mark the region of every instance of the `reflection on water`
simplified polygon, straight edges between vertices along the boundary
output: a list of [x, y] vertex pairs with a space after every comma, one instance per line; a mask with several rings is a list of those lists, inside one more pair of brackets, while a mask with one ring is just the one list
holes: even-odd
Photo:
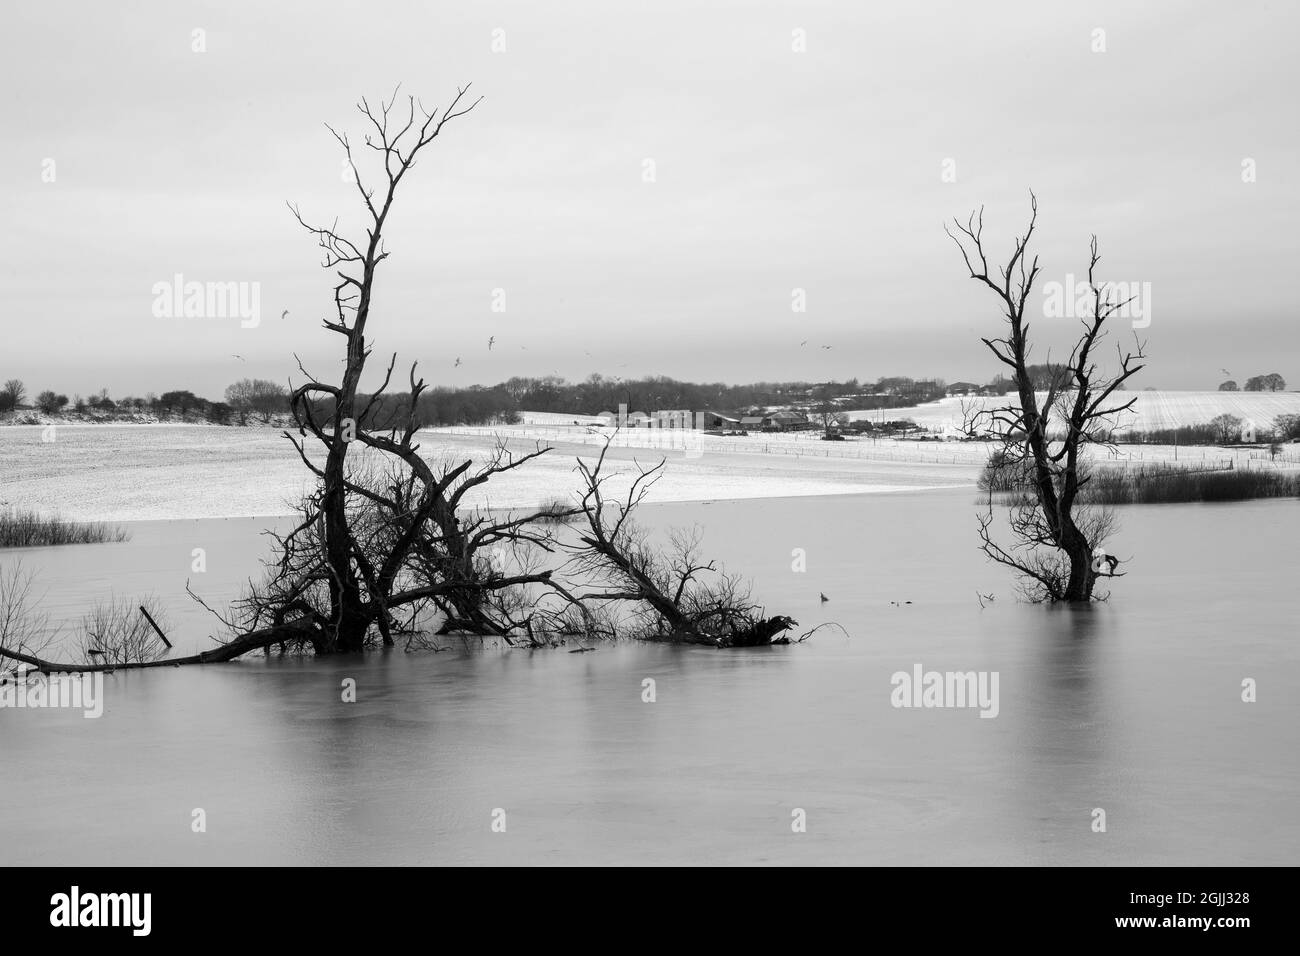
[[[750, 575], [770, 612], [789, 613], [806, 627], [836, 619], [850, 634], [824, 629], [804, 646], [741, 650], [618, 645], [587, 654], [454, 645], [446, 653], [375, 653], [362, 660], [251, 659], [237, 664], [111, 675], [100, 721], [69, 712], [1, 710], [0, 860], [12, 863], [437, 863], [712, 862], [1213, 864], [1294, 862], [1300, 840], [1294, 809], [1300, 790], [1300, 655], [1291, 636], [1300, 509], [1290, 502], [1125, 509], [1117, 551], [1135, 558], [1110, 602], [1082, 610], [1016, 604], [1006, 575], [977, 552], [969, 493], [922, 494], [667, 505], [645, 511], [655, 524], [702, 522], [705, 548]], [[107, 585], [126, 595], [151, 581], [160, 596], [184, 587], [192, 547], [209, 548], [206, 588], [217, 600], [230, 596], [263, 544], [248, 533], [262, 522], [138, 524], [132, 544], [27, 553], [25, 563], [41, 567], [56, 608], [74, 608]], [[972, 710], [892, 708], [890, 676], [920, 663], [925, 669], [999, 672], [1000, 714], [989, 721]], [[193, 647], [207, 626], [177, 599], [172, 619]], [[1259, 680], [1259, 703], [1240, 702], [1244, 677]], [[807, 833], [791, 833], [792, 809], [807, 811]], [[207, 833], [191, 833], [191, 810], [206, 810]], [[357, 680], [357, 703], [340, 702], [344, 678]], [[807, 573], [790, 571], [794, 548], [807, 551]], [[1108, 832], [1093, 834], [1091, 812], [1106, 809]], [[506, 810], [506, 833], [490, 830], [496, 808]], [[642, 703], [644, 679], [656, 680], [656, 702]], [[1199, 560], [1208, 543], [1229, 562]], [[998, 598], [981, 611], [975, 589]]]

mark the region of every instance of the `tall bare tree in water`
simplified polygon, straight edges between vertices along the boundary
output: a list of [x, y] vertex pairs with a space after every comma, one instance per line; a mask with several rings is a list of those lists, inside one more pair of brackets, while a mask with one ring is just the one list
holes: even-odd
[[982, 548], [990, 558], [1021, 573], [1029, 596], [1053, 601], [1086, 602], [1092, 599], [1096, 578], [1111, 565], [1098, 565], [1094, 553], [1112, 524], [1107, 514], [1078, 508], [1080, 489], [1089, 481], [1083, 457], [1089, 444], [1109, 445], [1115, 416], [1133, 406], [1136, 396], [1121, 402], [1117, 396], [1127, 380], [1143, 368], [1143, 344], [1137, 341], [1131, 352], [1116, 346], [1117, 370], [1103, 374], [1096, 361], [1098, 348], [1107, 331], [1105, 324], [1133, 299], [1116, 300], [1095, 275], [1099, 256], [1096, 236], [1091, 237], [1087, 282], [1090, 303], [1069, 356], [1040, 399], [1029, 370], [1030, 339], [1025, 310], [1039, 271], [1038, 257], [1028, 252], [1037, 220], [1037, 201], [1031, 192], [1031, 217], [1023, 236], [1015, 238], [1010, 258], [992, 274], [983, 240], [983, 207], [945, 230], [959, 248], [970, 277], [994, 293], [1008, 326], [1001, 337], [981, 339], [997, 360], [1011, 370], [1017, 401], [998, 408], [983, 410], [966, 422], [969, 433], [994, 433], [1002, 444], [995, 458], [1002, 467], [1022, 474], [1030, 492], [1019, 497], [1010, 519], [1017, 543], [1007, 550], [992, 540], [992, 509], [979, 520]]
[[[342, 148], [369, 220], [364, 241], [353, 242], [333, 227], [310, 226], [293, 206], [294, 215], [324, 250], [324, 265], [340, 278], [333, 289], [334, 317], [323, 320], [325, 328], [344, 337], [346, 348], [341, 382], [336, 385], [315, 379], [299, 365], [308, 381], [291, 392], [289, 404], [301, 437], [286, 434], [318, 481], [317, 490], [302, 503], [302, 521], [278, 542], [280, 561], [272, 578], [240, 604], [237, 632], [297, 627], [296, 641], [310, 643], [318, 654], [362, 650], [374, 628], [388, 645], [398, 609], [410, 610], [412, 622], [421, 606], [434, 605], [445, 615], [444, 629], [503, 635], [531, 627], [531, 606], [527, 600], [501, 601], [504, 592], [532, 585], [551, 585], [551, 571], [526, 566], [507, 574], [492, 556], [502, 548], [518, 550], [525, 544], [549, 551], [551, 535], [536, 530], [543, 513], [499, 516], [460, 513], [464, 495], [499, 474], [514, 470], [550, 450], [544, 446], [518, 456], [501, 444], [480, 466], [469, 460], [431, 467], [417, 445], [420, 399], [427, 387], [411, 365], [408, 392], [395, 402], [385, 398], [397, 362], [394, 354], [376, 391], [365, 394], [358, 390], [370, 351], [366, 337], [377, 267], [387, 256], [381, 237], [399, 185], [418, 157], [450, 121], [470, 112], [479, 101], [466, 102], [467, 88], [458, 90], [447, 109], [428, 111], [412, 96], [395, 113], [397, 94], [374, 110], [364, 98], [357, 107], [368, 123], [363, 146], [379, 155], [379, 188], [367, 187], [347, 136], [329, 129]], [[314, 462], [306, 447], [308, 434], [326, 448], [324, 465]], [[363, 446], [363, 454], [351, 455], [353, 445]]]
[[[308, 225], [296, 207], [291, 207], [298, 222], [314, 236], [324, 253], [323, 267], [334, 271], [340, 281], [333, 288], [334, 318], [324, 320], [324, 327], [344, 337], [346, 351], [341, 381], [337, 386], [312, 379], [294, 390], [289, 401], [301, 434], [311, 433], [327, 449], [323, 469], [312, 465], [301, 442], [296, 442], [304, 460], [321, 478], [317, 509], [307, 520], [320, 522], [330, 602], [331, 651], [359, 651], [376, 616], [363, 593], [363, 574], [384, 571], [357, 565], [358, 551], [349, 525], [348, 502], [350, 490], [347, 469], [348, 451], [355, 440], [391, 453], [419, 471], [428, 485], [436, 482], [412, 447], [415, 403], [424, 387], [411, 370], [410, 421], [400, 434], [373, 435], [358, 426], [368, 409], [357, 409], [358, 388], [370, 351], [365, 338], [378, 266], [387, 258], [382, 234], [399, 186], [421, 153], [439, 136], [447, 123], [471, 111], [481, 100], [467, 101], [468, 87], [458, 90], [447, 109], [427, 111], [413, 96], [395, 112], [397, 93], [374, 109], [364, 98], [357, 107], [365, 119], [364, 148], [377, 153], [382, 166], [378, 188], [367, 184], [361, 173], [348, 136], [328, 127], [342, 148], [368, 218], [365, 239], [356, 243], [339, 233], [336, 225], [325, 227]], [[324, 399], [329, 410], [328, 420], [318, 421], [315, 410], [318, 399]]]

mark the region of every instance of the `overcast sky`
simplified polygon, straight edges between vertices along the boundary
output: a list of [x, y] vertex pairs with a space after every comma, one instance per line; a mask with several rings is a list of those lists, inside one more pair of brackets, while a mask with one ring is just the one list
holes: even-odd
[[[284, 205], [292, 199], [309, 219], [358, 223], [358, 196], [341, 177], [341, 154], [322, 123], [359, 133], [358, 96], [380, 97], [398, 82], [432, 106], [469, 81], [484, 102], [448, 127], [403, 184], [391, 221], [370, 327], [376, 358], [396, 350], [436, 384], [494, 383], [513, 375], [662, 374], [694, 380], [837, 379], [903, 375], [985, 380], [998, 370], [977, 339], [1000, 327], [992, 299], [967, 277], [941, 223], [985, 203], [986, 235], [1003, 255], [1028, 214], [1028, 189], [1038, 192], [1043, 281], [1085, 272], [1088, 234], [1099, 234], [1104, 278], [1149, 285], [1148, 369], [1134, 385], [1199, 389], [1273, 370], [1300, 386], [1300, 347], [1294, 279], [1300, 258], [1296, 40], [1300, 19], [1293, 3], [790, 3], [656, 2], [74, 3], [45, 1], [7, 7], [0, 53], [3, 328], [0, 376], [63, 392], [127, 394], [186, 387], [212, 398], [245, 375], [287, 380], [296, 351], [313, 370], [336, 371], [341, 339], [318, 325], [330, 309], [330, 275]], [[179, 274], [187, 281], [258, 283], [262, 320], [156, 318], [153, 287]], [[1072, 320], [1041, 318], [1034, 331], [1059, 352]], [[805, 289], [806, 313], [792, 311], [792, 290]], [[505, 312], [493, 312], [493, 290], [505, 290]], [[1256, 182], [1243, 182], [1243, 161], [1252, 161]]]

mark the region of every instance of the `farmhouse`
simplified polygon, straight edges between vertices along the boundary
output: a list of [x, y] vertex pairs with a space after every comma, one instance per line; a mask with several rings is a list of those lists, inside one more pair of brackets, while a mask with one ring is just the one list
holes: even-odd
[[810, 426], [806, 416], [798, 411], [783, 410], [769, 414], [762, 418], [761, 423], [762, 427], [771, 430], [783, 431], [804, 429]]

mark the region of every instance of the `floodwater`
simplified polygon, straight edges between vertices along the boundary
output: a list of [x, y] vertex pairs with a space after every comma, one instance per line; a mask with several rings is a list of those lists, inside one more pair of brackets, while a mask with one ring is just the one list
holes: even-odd
[[[977, 552], [972, 490], [646, 506], [643, 517], [655, 526], [703, 524], [705, 551], [750, 576], [769, 613], [790, 613], [804, 630], [835, 620], [802, 645], [734, 651], [621, 644], [582, 654], [452, 644], [445, 653], [393, 651], [335, 660], [252, 658], [233, 664], [108, 675], [103, 717], [85, 720], [79, 711], [0, 709], [0, 862], [15, 864], [785, 864], [1295, 864], [1300, 856], [1300, 664], [1295, 607], [1300, 504], [1292, 501], [1126, 507], [1110, 551], [1132, 560], [1109, 602], [1078, 610], [1018, 604], [1005, 572]], [[166, 603], [177, 654], [207, 645], [208, 621], [182, 594], [185, 580], [219, 605], [255, 572], [265, 520], [134, 523], [131, 543], [0, 553], [40, 573], [51, 614], [70, 618], [110, 589], [123, 597], [152, 590]], [[985, 720], [972, 708], [894, 708], [891, 675], [923, 670], [998, 672], [998, 716]], [[1257, 702], [1242, 702], [1242, 680], [1257, 681]], [[356, 703], [341, 701], [344, 679], [356, 680]], [[204, 548], [206, 571], [193, 572], [193, 549]], [[202, 808], [207, 832], [193, 832], [193, 811]], [[1105, 810], [1105, 832], [1094, 832], [1095, 809]], [[645, 680], [654, 680], [654, 703], [642, 700]], [[801, 809], [807, 832], [792, 831]], [[996, 596], [982, 609], [976, 591]]]

